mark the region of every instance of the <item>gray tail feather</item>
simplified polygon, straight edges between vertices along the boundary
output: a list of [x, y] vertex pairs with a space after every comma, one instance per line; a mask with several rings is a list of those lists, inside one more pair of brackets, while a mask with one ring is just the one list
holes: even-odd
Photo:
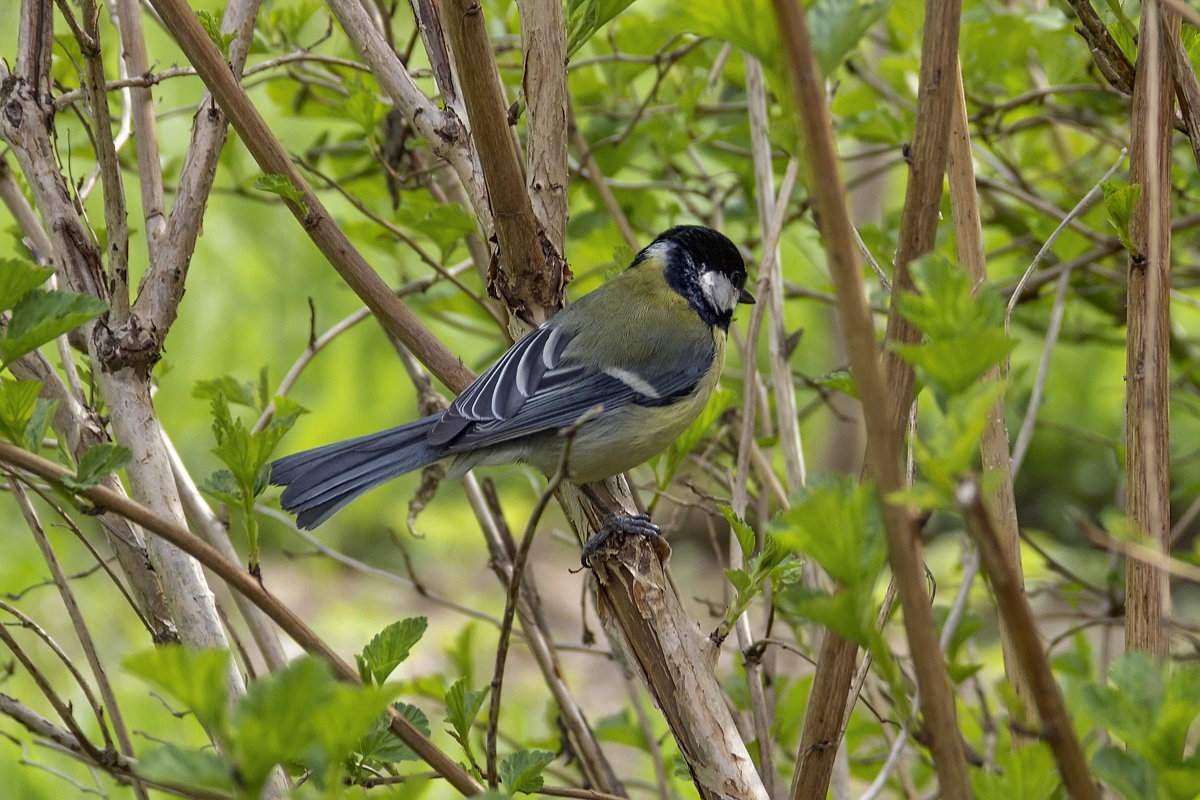
[[427, 433], [440, 415], [432, 415], [402, 426], [296, 453], [274, 461], [271, 466], [270, 483], [286, 487], [281, 496], [281, 505], [287, 511], [297, 515], [297, 524], [304, 529], [315, 528], [360, 494], [390, 479], [433, 463], [442, 457], [441, 450], [428, 444]]

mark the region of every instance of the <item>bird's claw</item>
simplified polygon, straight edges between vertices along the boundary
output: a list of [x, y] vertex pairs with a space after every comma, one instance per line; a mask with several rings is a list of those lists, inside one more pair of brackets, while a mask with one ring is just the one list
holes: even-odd
[[591, 568], [590, 559], [600, 547], [615, 533], [640, 536], [653, 540], [661, 538], [661, 529], [645, 514], [610, 514], [598, 532], [585, 544], [581, 557], [581, 563], [584, 568]]

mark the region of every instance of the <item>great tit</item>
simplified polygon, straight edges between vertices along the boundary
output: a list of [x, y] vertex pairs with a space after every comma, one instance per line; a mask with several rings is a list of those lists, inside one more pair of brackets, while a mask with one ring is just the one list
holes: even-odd
[[[746, 289], [747, 271], [737, 247], [723, 234], [702, 226], [678, 226], [664, 232], [638, 254], [629, 268], [524, 336], [472, 383], [444, 411], [395, 428], [293, 454], [272, 462], [271, 483], [285, 487], [280, 502], [302, 528], [314, 528], [362, 493], [390, 479], [452, 456], [448, 477], [460, 477], [476, 466], [518, 462], [529, 464], [550, 476], [559, 468], [565, 440], [561, 432], [592, 410], [575, 432], [566, 473], [594, 499], [600, 499], [585, 484], [608, 478], [638, 465], [665, 449], [697, 418], [712, 394], [723, 366], [728, 327], [737, 304], [756, 302]], [[645, 516], [610, 515], [616, 529], [653, 536], [659, 531]]]

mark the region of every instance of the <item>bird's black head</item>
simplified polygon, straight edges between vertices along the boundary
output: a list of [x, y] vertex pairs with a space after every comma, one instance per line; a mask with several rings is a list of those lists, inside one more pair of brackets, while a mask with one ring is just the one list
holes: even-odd
[[661, 259], [668, 285], [688, 300], [693, 308], [706, 323], [727, 330], [734, 310], [739, 303], [755, 303], [754, 297], [744, 289], [747, 273], [744, 261], [736, 246], [723, 234], [703, 226], [685, 225], [671, 228], [661, 234], [637, 256], [633, 263], [634, 268], [650, 258]]

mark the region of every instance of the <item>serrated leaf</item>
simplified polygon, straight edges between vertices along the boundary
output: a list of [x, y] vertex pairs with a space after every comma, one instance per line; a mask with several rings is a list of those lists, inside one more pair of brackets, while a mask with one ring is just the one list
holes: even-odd
[[217, 378], [198, 380], [193, 386], [192, 394], [193, 398], [210, 400], [219, 394], [223, 395], [228, 402], [245, 406], [261, 412], [265, 404], [259, 404], [255, 402], [253, 387], [249, 382], [240, 382], [230, 375], [224, 375]]
[[816, 0], [807, 7], [806, 16], [810, 29], [813, 45], [822, 74], [830, 76], [857, 46], [869, 28], [888, 12], [891, 0]]
[[365, 682], [382, 685], [400, 663], [408, 658], [411, 648], [421, 639], [428, 627], [428, 620], [424, 616], [403, 619], [389, 625], [373, 637], [357, 658], [360, 674]]
[[1061, 783], [1049, 748], [1043, 744], [1018, 748], [1006, 748], [996, 753], [996, 768], [987, 770], [972, 770], [970, 776], [972, 788], [978, 800], [1051, 800], [1055, 795]]
[[27, 433], [35, 415], [42, 386], [42, 382], [30, 380], [26, 381], [0, 378], [0, 430], [5, 438], [22, 447], [33, 449], [33, 445], [27, 439]]
[[103, 313], [107, 308], [105, 303], [91, 296], [55, 290], [30, 289], [23, 295], [13, 308], [6, 335], [0, 339], [0, 359], [6, 364]]
[[213, 751], [185, 749], [169, 743], [146, 752], [140, 753], [134, 773], [145, 779], [168, 785], [179, 785], [209, 789], [230, 793], [234, 792], [236, 784], [228, 765]]
[[220, 20], [208, 11], [196, 10], [195, 13], [207, 35], [224, 57], [229, 58], [229, 46], [237, 34], [231, 33], [222, 33], [220, 29]]
[[347, 118], [357, 123], [368, 136], [377, 136], [381, 121], [389, 108], [378, 100], [376, 86], [360, 77], [345, 81], [344, 85], [348, 93], [342, 104], [342, 110]]
[[1136, 249], [1130, 235], [1130, 221], [1142, 189], [1141, 184], [1129, 184], [1119, 180], [1111, 179], [1102, 184], [1104, 205], [1109, 223], [1115, 230], [1122, 244], [1128, 252], [1135, 253]]
[[200, 489], [219, 501], [232, 506], [238, 505], [241, 501], [241, 490], [232, 473], [228, 470], [222, 469], [212, 473], [202, 482]]
[[567, 0], [565, 11], [567, 34], [567, 58], [571, 57], [603, 26], [632, 4], [633, 0]]
[[1127, 752], [1116, 746], [1109, 745], [1101, 748], [1093, 757], [1091, 763], [1095, 772], [1106, 784], [1128, 800], [1159, 800], [1159, 782], [1153, 768], [1140, 756]]
[[75, 475], [64, 477], [62, 483], [69, 489], [80, 491], [94, 487], [107, 475], [123, 468], [133, 456], [127, 447], [113, 443], [100, 443], [88, 449], [80, 460]]
[[[363, 758], [386, 763], [420, 760], [416, 753], [399, 739], [390, 729], [390, 715], [384, 714], [376, 719], [367, 733], [360, 741], [357, 751]], [[393, 708], [403, 716], [426, 736], [432, 735], [428, 718], [420, 708], [406, 703], [394, 703]]]
[[728, 506], [721, 505], [718, 509], [726, 520], [735, 536], [744, 560], [750, 560], [756, 548], [756, 536], [754, 530]]
[[316, 752], [319, 746], [319, 738], [311, 723], [317, 709], [330, 703], [334, 695], [335, 682], [329, 665], [306, 656], [293, 662], [277, 672], [253, 682], [248, 687], [231, 720], [232, 740], [231, 750], [245, 784], [255, 797], [272, 768], [279, 763], [298, 759], [302, 754]]
[[502, 782], [510, 793], [531, 793], [540, 790], [544, 783], [542, 773], [546, 766], [554, 760], [556, 754], [542, 750], [520, 750], [502, 759], [499, 764], [499, 770]]
[[0, 311], [11, 309], [24, 294], [42, 284], [53, 274], [53, 270], [36, 266], [17, 259], [3, 258], [0, 262]]
[[463, 748], [469, 759], [471, 759], [472, 749], [470, 741], [470, 730], [490, 689], [476, 691], [468, 689], [464, 680], [459, 678], [445, 694], [446, 717], [443, 719], [452, 726], [450, 733]]
[[278, 174], [266, 174], [254, 179], [253, 188], [278, 195], [298, 205], [307, 213], [308, 209], [303, 193], [286, 176]]
[[126, 669], [160, 688], [192, 711], [203, 725], [220, 737], [227, 716], [228, 698], [227, 668], [230, 656], [228, 650], [216, 649], [202, 650], [179, 645], [165, 645], [155, 649], [144, 651], [128, 657], [122, 662]]
[[858, 398], [857, 388], [852, 375], [849, 370], [838, 370], [823, 374], [813, 379], [813, 384], [846, 394], [851, 397]]
[[477, 220], [467, 209], [456, 203], [438, 203], [428, 196], [420, 193], [406, 194], [404, 203], [396, 212], [397, 219], [401, 224], [430, 239], [437, 245], [444, 258], [455, 245], [468, 234], [476, 232], [478, 228]]

